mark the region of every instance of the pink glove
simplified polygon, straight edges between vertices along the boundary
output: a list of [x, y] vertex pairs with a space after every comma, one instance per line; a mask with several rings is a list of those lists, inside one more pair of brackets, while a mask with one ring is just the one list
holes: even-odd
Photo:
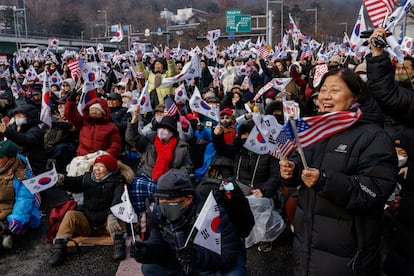
[[189, 125], [189, 122], [184, 116], [180, 116], [180, 123], [183, 129], [187, 129]]

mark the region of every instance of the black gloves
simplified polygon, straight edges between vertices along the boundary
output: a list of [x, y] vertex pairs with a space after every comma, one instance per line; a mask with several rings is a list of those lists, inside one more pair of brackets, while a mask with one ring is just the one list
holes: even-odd
[[67, 97], [71, 100], [69, 101], [74, 102], [76, 101], [77, 93], [75, 89], [73, 89], [68, 93]]
[[185, 274], [190, 274], [192, 267], [196, 264], [197, 258], [197, 252], [195, 247], [191, 245], [186, 245], [188, 246], [178, 249], [176, 255], [177, 259], [180, 263], [182, 269]]
[[130, 252], [130, 256], [133, 258], [138, 262], [143, 263], [155, 263], [163, 259], [164, 255], [165, 248], [163, 249], [161, 245], [155, 244], [151, 244], [149, 243], [136, 240], [137, 241], [131, 243]]

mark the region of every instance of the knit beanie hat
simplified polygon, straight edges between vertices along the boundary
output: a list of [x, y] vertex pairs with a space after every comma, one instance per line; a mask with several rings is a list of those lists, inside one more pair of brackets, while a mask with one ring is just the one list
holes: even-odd
[[103, 163], [108, 170], [112, 172], [115, 171], [118, 167], [117, 160], [111, 155], [105, 154], [99, 156], [95, 159], [94, 164], [99, 163]]
[[5, 157], [10, 157], [8, 158], [15, 157], [16, 157], [17, 153], [18, 153], [18, 149], [17, 145], [13, 142], [9, 140], [5, 140], [0, 142], [0, 158]]
[[104, 114], [106, 114], [106, 113], [102, 106], [98, 103], [93, 103], [95, 104], [90, 105], [89, 110], [92, 108], [97, 108], [99, 110]]

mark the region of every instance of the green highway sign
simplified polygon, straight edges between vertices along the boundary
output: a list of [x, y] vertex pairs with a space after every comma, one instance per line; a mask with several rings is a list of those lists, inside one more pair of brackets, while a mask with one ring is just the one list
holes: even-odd
[[235, 26], [236, 28], [235, 32], [250, 32], [251, 30], [251, 15], [236, 15], [235, 18], [236, 26]]
[[227, 10], [226, 13], [226, 32], [228, 33], [241, 32], [250, 32], [251, 30], [251, 15], [243, 14], [241, 14], [241, 10]]

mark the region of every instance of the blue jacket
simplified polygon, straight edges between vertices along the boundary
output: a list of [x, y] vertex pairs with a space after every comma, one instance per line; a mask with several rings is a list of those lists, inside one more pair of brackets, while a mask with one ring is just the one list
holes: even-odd
[[[36, 201], [35, 195], [30, 192], [23, 183], [22, 180], [17, 179], [15, 175], [13, 182], [15, 193], [15, 201], [12, 212], [7, 218], [9, 222], [13, 219], [16, 219], [24, 224], [28, 223], [29, 228], [37, 228], [40, 224], [40, 214], [39, 205]], [[29, 166], [26, 158], [19, 154], [16, 156], [26, 164], [26, 175], [27, 179], [31, 178], [33, 175]]]

